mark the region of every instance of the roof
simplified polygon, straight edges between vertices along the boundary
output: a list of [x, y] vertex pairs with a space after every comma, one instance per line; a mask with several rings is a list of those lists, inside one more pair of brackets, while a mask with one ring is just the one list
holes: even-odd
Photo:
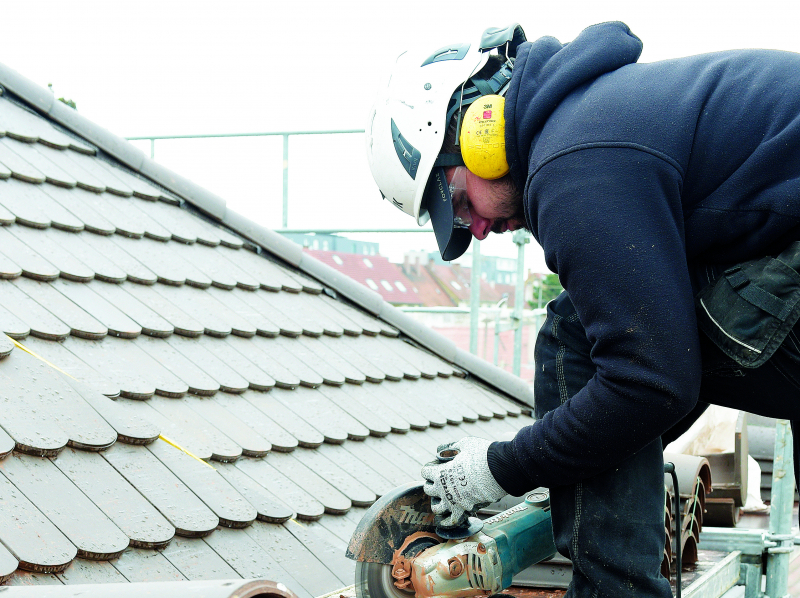
[[433, 307], [454, 307], [456, 304], [448, 293], [445, 293], [440, 285], [432, 276], [427, 266], [422, 264], [416, 263], [406, 263], [401, 266], [404, 273], [411, 282], [414, 290], [418, 293], [424, 306]]
[[423, 302], [411, 282], [399, 266], [390, 262], [387, 257], [376, 255], [369, 256], [333, 251], [316, 250], [305, 248], [305, 252], [377, 293], [388, 303], [400, 305], [423, 305]]
[[[319, 596], [352, 583], [354, 564], [342, 556], [347, 540], [368, 505], [389, 489], [415, 478], [438, 444], [467, 435], [506, 439], [531, 421], [528, 408], [508, 397], [531, 401], [528, 385], [467, 353], [384, 302], [379, 296], [312, 257], [289, 241], [227, 209], [223, 200], [154, 162], [14, 72], [0, 65], [0, 240], [0, 327], [11, 339], [0, 335], [0, 577], [5, 585], [51, 585], [46, 596], [61, 596], [59, 584], [115, 584], [113, 596], [142, 595], [135, 582], [180, 581], [198, 597], [223, 596], [209, 580], [266, 579], [281, 583], [300, 596]], [[229, 597], [240, 586], [224, 584]]]

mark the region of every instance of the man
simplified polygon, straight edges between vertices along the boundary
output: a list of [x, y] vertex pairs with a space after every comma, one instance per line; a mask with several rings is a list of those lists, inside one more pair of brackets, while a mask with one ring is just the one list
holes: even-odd
[[[471, 238], [526, 226], [543, 247], [548, 266], [557, 273], [566, 292], [548, 305], [548, 317], [537, 338], [534, 388], [536, 421], [505, 443], [467, 437], [454, 445], [462, 452], [447, 464], [429, 464], [421, 471], [435, 509], [451, 525], [476, 506], [545, 485], [551, 489], [554, 535], [558, 549], [572, 560], [574, 574], [568, 597], [670, 597], [669, 583], [658, 573], [664, 547], [663, 445], [687, 429], [709, 402], [770, 416], [800, 421], [800, 343], [793, 328], [800, 314], [800, 235], [800, 55], [786, 52], [743, 50], [638, 65], [642, 44], [623, 23], [606, 23], [586, 29], [569, 45], [548, 37], [526, 43], [520, 27], [488, 31], [479, 44], [446, 47], [426, 59], [401, 59], [376, 104], [366, 133], [370, 166], [383, 195], [422, 223], [430, 216], [444, 260], [461, 256]], [[505, 97], [504, 163], [486, 176], [470, 123], [483, 124], [489, 97]], [[485, 58], [490, 49], [498, 48], [499, 62]]]

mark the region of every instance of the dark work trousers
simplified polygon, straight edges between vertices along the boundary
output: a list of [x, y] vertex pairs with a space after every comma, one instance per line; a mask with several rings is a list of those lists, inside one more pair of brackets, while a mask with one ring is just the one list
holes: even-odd
[[[672, 596], [669, 582], [659, 573], [665, 544], [664, 513], [665, 500], [662, 438], [657, 439], [615, 467], [573, 485], [551, 488], [551, 510], [555, 542], [559, 552], [573, 562], [573, 578], [566, 598], [667, 598]], [[710, 402], [767, 416], [794, 420], [800, 421], [800, 348], [795, 329], [775, 356], [758, 370], [739, 367], [707, 339], [702, 338], [703, 373], [699, 406], [664, 438], [665, 444], [689, 428]], [[534, 381], [535, 413], [537, 418], [558, 407], [585, 386], [596, 372], [590, 357], [590, 345], [569, 297], [564, 293], [548, 304], [547, 318], [538, 335], [535, 352], [537, 371]]]

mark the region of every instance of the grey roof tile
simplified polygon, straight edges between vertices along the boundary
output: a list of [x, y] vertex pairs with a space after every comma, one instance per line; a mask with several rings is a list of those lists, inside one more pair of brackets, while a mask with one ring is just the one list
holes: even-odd
[[39, 280], [50, 281], [55, 280], [60, 275], [60, 271], [38, 253], [22, 242], [14, 235], [9, 232], [10, 227], [0, 227], [0, 247], [2, 247], [2, 253], [21, 268], [23, 275]]
[[397, 355], [397, 359], [408, 363], [415, 371], [419, 371], [420, 376], [431, 380], [436, 378], [440, 373], [437, 364], [425, 359], [425, 355], [419, 350], [406, 342], [398, 342], [391, 340], [384, 336], [377, 337], [379, 344], [380, 342], [390, 354]]
[[363, 384], [367, 379], [366, 375], [359, 369], [318, 339], [312, 339], [305, 336], [299, 337], [294, 345], [301, 347], [310, 363], [324, 363], [338, 371], [342, 377], [344, 381], [350, 384]]
[[51, 573], [35, 573], [26, 571], [21, 568], [4, 584], [10, 586], [42, 586], [53, 585], [57, 586], [62, 585], [61, 580], [55, 575]]
[[[297, 518], [303, 520], [313, 520], [321, 518], [325, 512], [325, 506], [310, 493], [302, 488], [289, 477], [279, 471], [266, 459], [255, 459], [243, 458], [236, 462], [235, 467], [246, 474], [250, 478], [270, 492], [275, 494], [296, 513]], [[270, 459], [274, 456], [270, 454]]]
[[127, 291], [132, 285], [110, 284], [99, 283], [92, 285], [91, 289], [101, 297], [118, 308], [140, 326], [143, 334], [156, 337], [165, 337], [174, 333], [174, 327], [165, 319]]
[[284, 290], [297, 293], [302, 291], [302, 285], [294, 279], [281, 267], [267, 259], [247, 250], [236, 254], [235, 259], [231, 254], [229, 249], [225, 247], [218, 247], [217, 251], [227, 259], [235, 260], [249, 273], [256, 278], [264, 289], [272, 291]]
[[21, 183], [12, 179], [8, 179], [6, 187], [9, 191], [9, 195], [4, 197], [3, 201], [16, 202], [17, 223], [37, 228], [44, 228], [42, 223], [28, 217], [20, 203], [28, 204], [27, 208], [40, 211], [45, 214], [53, 227], [72, 232], [79, 232], [85, 228], [84, 222], [77, 216], [54, 199], [51, 193], [57, 196], [59, 187], [52, 185], [33, 185]]
[[392, 429], [390, 424], [380, 414], [373, 410], [372, 406], [366, 405], [358, 401], [350, 392], [351, 385], [340, 388], [319, 387], [318, 391], [335, 405], [363, 426], [368, 429], [370, 435], [378, 437], [386, 436]]
[[173, 335], [164, 341], [181, 353], [216, 382], [221, 391], [232, 393], [241, 393], [249, 387], [249, 382], [242, 376], [214, 354], [216, 345], [230, 347], [218, 338], [204, 342], [201, 339], [209, 337], [193, 338], [184, 337], [177, 335]]
[[[361, 443], [347, 443], [340, 445], [335, 445], [326, 443], [312, 452], [325, 458], [325, 465], [320, 465], [319, 472], [333, 471], [328, 479], [335, 482], [339, 488], [349, 488], [346, 492], [355, 506], [369, 507], [378, 497], [382, 496], [397, 486], [384, 477], [376, 466], [383, 462], [366, 463], [364, 459], [347, 450], [346, 446]], [[316, 468], [314, 457], [310, 460], [304, 457], [305, 462], [309, 463]], [[340, 479], [343, 485], [339, 487]]]
[[143, 548], [161, 548], [167, 545], [175, 534], [175, 528], [124, 478], [99, 454], [67, 448], [53, 462], [59, 470], [73, 482], [128, 538], [131, 546]]
[[[120, 396], [136, 399], [146, 399], [154, 395], [156, 389], [154, 384], [145, 378], [131, 364], [122, 357], [120, 349], [127, 346], [118, 344], [127, 342], [108, 337], [98, 342], [73, 337], [62, 345], [84, 363], [91, 363], [93, 369], [99, 371], [119, 385]], [[86, 382], [86, 378], [79, 377], [78, 379]], [[91, 375], [90, 371], [87, 376]]]
[[15, 447], [15, 443], [13, 439], [6, 432], [0, 428], [0, 459], [5, 458]]
[[126, 170], [118, 166], [114, 166], [103, 160], [95, 160], [94, 163], [97, 168], [102, 169], [109, 173], [114, 179], [119, 181], [132, 190], [134, 195], [143, 199], [152, 200], [156, 200], [163, 196], [166, 197], [165, 194], [147, 182], [131, 174]]
[[35, 497], [37, 507], [69, 540], [77, 549], [77, 555], [84, 558], [107, 560], [117, 558], [129, 544], [129, 538], [84, 494], [49, 460], [19, 454], [15, 454], [3, 461], [3, 475], [28, 497]]
[[307, 314], [307, 317], [313, 321], [322, 328], [324, 334], [331, 336], [338, 337], [344, 335], [344, 328], [335, 317], [331, 317], [328, 312], [316, 308], [320, 303], [317, 296], [304, 292], [292, 296], [292, 302], [296, 307], [296, 312]]
[[234, 299], [239, 299], [253, 310], [269, 321], [278, 329], [280, 333], [286, 336], [295, 337], [303, 333], [303, 328], [292, 319], [282, 312], [274, 307], [267, 299], [270, 293], [265, 291], [246, 291], [239, 289], [233, 289], [230, 293]]
[[[256, 310], [249, 304], [242, 300], [240, 294], [226, 291], [219, 288], [211, 287], [206, 291], [209, 295], [225, 305], [230, 310], [247, 322], [255, 329], [257, 334], [267, 337], [274, 337], [280, 334], [280, 328], [264, 314]], [[246, 292], [253, 292], [254, 290]]]
[[[389, 400], [387, 394], [384, 390], [386, 385], [370, 384], [359, 386], [347, 386], [342, 391], [355, 403], [352, 408], [358, 409], [361, 414], [367, 413], [370, 415], [359, 415], [365, 418], [360, 420], [369, 427], [372, 436], [382, 436], [384, 426], [388, 426], [389, 430], [394, 433], [406, 433], [412, 426], [402, 405], [396, 404], [393, 399]], [[429, 424], [428, 419], [415, 418], [415, 426], [424, 430]], [[377, 422], [366, 423], [373, 418], [377, 418]]]
[[[247, 338], [255, 336], [257, 332], [257, 326], [241, 315], [235, 310], [230, 308], [224, 295], [217, 295], [193, 288], [171, 289], [161, 286], [156, 289], [180, 305], [190, 304], [193, 310], [189, 312], [203, 322], [219, 318], [222, 322], [223, 329], [229, 329], [231, 334]], [[227, 336], [227, 334], [212, 334], [208, 330], [211, 326], [206, 326], [206, 333], [215, 336]]]
[[[250, 340], [251, 345], [270, 357], [286, 369], [298, 379], [301, 385], [311, 388], [316, 388], [324, 383], [325, 379], [306, 363], [296, 356], [290, 353], [285, 353], [284, 337], [280, 336], [272, 339], [260, 337], [256, 337]], [[277, 376], [273, 376], [277, 380]]]
[[[198, 220], [199, 225], [205, 230], [203, 238], [198, 237], [198, 241], [215, 247], [218, 245], [215, 241], [219, 239], [219, 245], [235, 250], [241, 249], [244, 245], [243, 240], [224, 230], [207, 223], [202, 220]], [[221, 254], [225, 257], [225, 253]]]
[[348, 438], [355, 440], [362, 440], [371, 434], [369, 429], [340, 408], [317, 389], [299, 388], [293, 391], [276, 388], [272, 391], [267, 396], [278, 401], [293, 412], [301, 419], [311, 425], [324, 436], [326, 442], [337, 444], [344, 442]]
[[276, 350], [292, 356], [322, 378], [323, 385], [340, 386], [346, 382], [346, 377], [341, 368], [337, 368], [335, 363], [322, 358], [316, 353], [301, 339], [306, 337], [291, 338], [280, 336], [273, 339], [263, 341], [264, 345], [268, 344], [271, 350]]
[[299, 295], [289, 293], [281, 291], [276, 293], [258, 293], [259, 299], [267, 305], [268, 313], [275, 316], [281, 315], [283, 316], [301, 329], [303, 334], [314, 337], [322, 336], [325, 331], [324, 327], [315, 319], [313, 314], [301, 309], [295, 300]]
[[200, 336], [205, 332], [202, 324], [164, 297], [154, 289], [154, 285], [131, 284], [125, 285], [124, 290], [141, 303], [147, 306], [172, 326], [176, 334], [192, 337]]
[[[161, 242], [147, 238], [136, 239], [118, 235], [114, 235], [108, 238], [111, 242], [141, 263], [149, 270], [156, 274], [158, 281], [165, 285], [180, 286], [187, 282], [187, 275], [191, 275], [189, 265], [183, 260], [175, 255], [170, 251], [166, 242]], [[211, 281], [205, 277], [208, 283], [210, 287]], [[204, 277], [198, 274], [199, 279]]]
[[27, 337], [30, 333], [30, 327], [24, 323], [21, 319], [8, 310], [2, 305], [0, 305], [0, 330], [10, 337], [16, 340], [21, 340]]
[[[280, 422], [280, 426], [297, 439], [299, 445], [308, 448], [314, 448], [322, 444], [325, 440], [323, 434], [309, 422], [300, 418], [282, 402], [277, 399], [274, 392], [266, 393], [249, 391], [240, 395], [246, 400], [276, 422]], [[272, 441], [274, 447], [276, 442]]]
[[391, 484], [393, 488], [418, 479], [416, 472], [408, 471], [406, 455], [391, 443], [373, 438], [368, 438], [363, 442], [345, 443], [342, 448], [377, 472]]
[[123, 575], [108, 561], [93, 561], [82, 559], [75, 559], [69, 567], [64, 571], [57, 574], [57, 578], [66, 585], [85, 584], [118, 583], [123, 583], [127, 581]]
[[287, 505], [232, 463], [220, 463], [216, 465], [217, 471], [222, 476], [248, 500], [256, 509], [258, 520], [274, 523], [281, 523], [295, 517], [296, 513]]
[[221, 393], [215, 396], [212, 400], [243, 422], [246, 422], [271, 444], [273, 450], [287, 452], [295, 449], [298, 445], [298, 439], [251, 403], [241, 397]]
[[162, 441], [158, 441], [146, 448], [152, 453], [190, 489], [201, 500], [219, 517], [219, 524], [225, 527], [240, 528], [248, 526], [256, 519], [257, 511], [241, 494], [209, 465]]
[[[343, 330], [343, 334], [350, 336], [356, 336], [367, 333], [364, 329], [351, 318], [350, 318], [343, 313], [336, 309], [329, 303], [330, 299], [323, 299], [318, 298], [314, 303], [315, 309], [334, 321]], [[326, 297], [323, 294], [319, 297]]]
[[[57, 527], [9, 480], [5, 472], [7, 466], [14, 457], [9, 457], [0, 462], [0, 519], [0, 541], [19, 563], [19, 567], [26, 571], [46, 573], [63, 571], [77, 555], [77, 549]], [[8, 560], [5, 556], [4, 563], [8, 567]]]
[[55, 390], [49, 378], [41, 381], [34, 377], [36, 392], [31, 392], [31, 380], [25, 377], [31, 373], [31, 361], [37, 361], [23, 351], [15, 351], [0, 362], [0, 426], [14, 439], [17, 451], [44, 456], [54, 455], [64, 448], [69, 440], [68, 436], [58, 424], [51, 408], [52, 399], [50, 394]]
[[[156, 377], [150, 378], [156, 386], [156, 392], [161, 395], [176, 398], [182, 396], [188, 392], [200, 395], [209, 396], [215, 394], [220, 388], [219, 384], [199, 366], [186, 357], [169, 343], [167, 339], [148, 337], [143, 337], [135, 343], [140, 350], [146, 354], [150, 363], [156, 368], [153, 372]], [[143, 371], [149, 371], [142, 367]]]
[[[72, 175], [37, 150], [36, 144], [22, 142], [13, 140], [8, 137], [0, 139], [0, 143], [4, 148], [0, 149], [0, 153], [5, 152], [7, 150], [15, 154], [35, 169], [43, 174], [47, 182], [55, 185], [70, 188], [74, 187], [79, 183]], [[45, 147], [41, 146], [45, 152]], [[102, 188], [97, 190], [102, 192]], [[51, 150], [55, 152], [59, 150]]]
[[160, 433], [159, 428], [149, 421], [131, 413], [126, 412], [123, 406], [127, 401], [114, 401], [78, 381], [67, 376], [65, 380], [103, 419], [116, 433], [119, 441], [129, 444], [148, 444], [157, 439]]
[[[133, 189], [120, 180], [120, 178], [116, 176], [109, 171], [100, 166], [98, 161], [92, 157], [80, 152], [65, 152], [66, 156], [83, 170], [100, 182], [108, 192], [121, 197], [131, 197], [133, 194]], [[80, 186], [88, 189], [88, 187], [84, 184]]]
[[282, 525], [271, 525], [258, 522], [247, 530], [247, 534], [272, 555], [277, 562], [313, 596], [319, 596], [333, 589], [341, 588], [345, 584], [320, 562], [315, 555], [293, 536], [289, 532], [285, 526], [294, 525], [290, 521]]
[[270, 551], [263, 548], [254, 540], [250, 536], [225, 529], [221, 529], [203, 540], [230, 565], [240, 576], [246, 579], [260, 579], [280, 580], [297, 594], [299, 598], [311, 598], [312, 595], [270, 556]]
[[94, 149], [56, 130], [50, 123], [18, 105], [4, 98], [4, 101], [0, 102], [0, 127], [11, 137], [27, 142], [34, 142], [39, 141], [44, 144], [53, 147], [63, 149], [70, 147], [81, 150], [85, 153], [94, 154]]
[[67, 348], [64, 343], [47, 341], [39, 339], [33, 335], [24, 340], [24, 345], [35, 353], [61, 369], [88, 387], [108, 397], [117, 397], [120, 393], [120, 386], [115, 383], [82, 360]]
[[[186, 409], [182, 402], [156, 396], [147, 402], [147, 405], [156, 411], [171, 424], [170, 428], [162, 425], [162, 433], [201, 459], [212, 459], [224, 462], [236, 461], [242, 454], [242, 447], [215, 427], [212, 423], [205, 420], [190, 409]], [[208, 447], [208, 452], [193, 447], [202, 446]], [[195, 399], [192, 397], [187, 397], [187, 402]]]
[[247, 382], [247, 387], [257, 390], [266, 391], [276, 386], [276, 382], [272, 377], [250, 361], [246, 355], [239, 352], [230, 344], [204, 335], [199, 341], [200, 345], [213, 352], [215, 357]]
[[0, 139], [0, 162], [5, 168], [2, 170], [11, 172], [11, 177], [29, 183], [43, 183], [46, 179], [46, 175], [29, 163], [10, 148], [5, 139]]
[[369, 507], [377, 498], [377, 494], [363, 483], [348, 473], [332, 460], [324, 455], [330, 454], [324, 447], [338, 447], [338, 445], [329, 445], [325, 444], [317, 449], [299, 449], [290, 455], [311, 469], [316, 474], [334, 487], [349, 499], [354, 506]]
[[175, 206], [155, 200], [147, 202], [133, 202], [136, 207], [145, 214], [158, 222], [171, 233], [172, 239], [180, 243], [189, 244], [194, 244], [198, 239], [198, 234], [202, 234], [202, 229], [195, 225], [195, 219], [191, 217], [188, 213]]
[[253, 339], [245, 339], [239, 336], [231, 335], [222, 340], [227, 343], [243, 355], [259, 369], [267, 374], [274, 380], [276, 386], [291, 389], [295, 388], [301, 384], [300, 378], [271, 357], [268, 353], [260, 348], [260, 344], [254, 342]]
[[93, 247], [87, 244], [85, 239], [93, 233], [76, 234], [53, 228], [46, 234], [59, 246], [90, 269], [94, 274], [95, 279], [116, 284], [126, 281], [127, 276], [126, 272]]
[[[120, 202], [112, 200], [113, 196], [107, 193], [98, 194], [81, 189], [74, 189], [68, 203], [81, 204], [76, 210], [84, 214], [91, 212], [94, 214], [93, 219], [100, 219], [105, 223], [109, 223], [119, 235], [135, 238], [142, 238], [145, 233], [144, 223], [140, 218], [132, 217], [120, 209]], [[59, 200], [62, 205], [66, 203], [62, 196]], [[85, 223], [89, 220], [88, 216], [83, 219]], [[105, 227], [102, 232], [106, 231]]]
[[295, 521], [290, 521], [282, 526], [307, 550], [338, 578], [343, 587], [350, 585], [355, 576], [355, 562], [346, 558], [343, 551], [337, 549], [335, 544], [328, 541], [322, 536], [311, 530], [306, 524]]
[[0, 204], [15, 217], [17, 223], [37, 228], [46, 228], [50, 226], [51, 222], [49, 217], [46, 213], [46, 206], [41, 205], [47, 196], [42, 190], [42, 187], [22, 183], [13, 179], [0, 180]]
[[271, 443], [250, 426], [226, 410], [217, 402], [210, 398], [197, 397], [188, 402], [188, 407], [218, 429], [229, 438], [234, 439], [242, 448], [242, 454], [251, 457], [264, 457], [272, 448]]
[[95, 286], [62, 279], [53, 282], [52, 286], [69, 299], [88, 313], [94, 314], [106, 327], [110, 335], [129, 339], [138, 337], [142, 331], [140, 326], [114, 305], [93, 291]]
[[[402, 380], [405, 374], [404, 370], [392, 361], [380, 347], [376, 345], [376, 337], [372, 337], [367, 335], [362, 335], [355, 338], [344, 338], [337, 344], [337, 350], [343, 351], [343, 355], [352, 361], [358, 363], [358, 357], [366, 361], [383, 374], [385, 379], [391, 381], [398, 381]], [[333, 343], [327, 338], [323, 340], [330, 345]]]
[[0, 203], [0, 225], [5, 226], [12, 224], [16, 221], [16, 217], [6, 208]]
[[113, 566], [130, 582], [182, 581], [186, 579], [169, 561], [161, 552], [136, 548], [130, 548], [124, 552], [120, 558], [115, 560]]
[[[187, 361], [178, 363], [179, 356], [166, 345], [163, 339], [144, 336], [136, 343], [130, 343], [110, 338], [107, 344], [108, 349], [115, 352], [122, 361], [134, 366], [144, 379], [153, 385], [155, 389], [155, 393], [167, 397], [178, 398], [195, 389], [185, 380], [190, 376], [184, 375], [187, 370], [207, 379], [200, 371]], [[197, 392], [206, 391], [205, 387], [199, 387]], [[168, 357], [165, 361], [163, 357], [165, 352]], [[215, 388], [208, 392], [215, 392]]]
[[189, 580], [241, 579], [240, 575], [202, 539], [196, 538], [177, 538], [162, 551], [164, 557]]
[[143, 285], [151, 285], [156, 283], [157, 279], [156, 275], [137, 260], [113, 243], [109, 236], [102, 236], [95, 234], [87, 234], [82, 237], [87, 244], [98, 252], [105, 256], [117, 266], [125, 272], [129, 281]]
[[[106, 185], [99, 179], [69, 158], [69, 152], [58, 149], [53, 149], [37, 144], [31, 146], [27, 152], [14, 150], [35, 166], [37, 158], [32, 154], [39, 154], [43, 160], [47, 160], [63, 172], [72, 180], [75, 184], [62, 184], [59, 186], [71, 188], [77, 186], [92, 192], [101, 193], [106, 190]], [[48, 169], [47, 163], [40, 160], [41, 166], [36, 167], [47, 175]], [[59, 184], [55, 181], [48, 174], [48, 182]], [[13, 151], [15, 146], [10, 146]], [[17, 148], [22, 144], [16, 144]]]
[[374, 383], [379, 383], [386, 379], [386, 375], [375, 365], [368, 360], [356, 349], [355, 344], [345, 339], [332, 338], [327, 336], [319, 339], [319, 345], [334, 353], [347, 362], [361, 374], [365, 380]]
[[128, 445], [117, 443], [101, 455], [154, 506], [175, 528], [176, 534], [187, 537], [200, 537], [210, 534], [219, 523], [219, 518], [179, 479], [145, 447]]
[[351, 508], [352, 502], [348, 497], [311, 468], [303, 464], [295, 455], [297, 451], [290, 453], [273, 453], [263, 460], [279, 472], [289, 478], [323, 505], [326, 513], [336, 515], [342, 514]]
[[0, 359], [7, 357], [14, 349], [15, 345], [11, 338], [0, 334]]
[[79, 282], [87, 282], [93, 279], [95, 273], [79, 260], [59, 246], [46, 232], [24, 226], [13, 225], [2, 229], [12, 235], [20, 242], [26, 245], [59, 271], [62, 278]]

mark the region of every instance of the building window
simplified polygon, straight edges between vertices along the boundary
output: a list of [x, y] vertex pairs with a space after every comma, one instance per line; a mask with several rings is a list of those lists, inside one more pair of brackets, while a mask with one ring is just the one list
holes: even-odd
[[342, 260], [339, 256], [334, 254], [332, 257], [333, 261], [338, 265], [341, 266], [343, 265], [343, 261]]
[[369, 259], [365, 257], [363, 260], [364, 264], [369, 268], [373, 268], [373, 264], [372, 263]]
[[377, 284], [371, 279], [367, 278], [365, 282], [366, 282], [369, 287], [370, 288], [375, 291], [379, 291]]
[[396, 280], [395, 285], [401, 292], [406, 292], [406, 288], [405, 287], [401, 281], [397, 281]]
[[383, 287], [388, 291], [392, 291], [394, 290], [392, 286], [389, 282], [385, 280], [382, 280], [380, 281]]
[[456, 290], [458, 291], [462, 290], [462, 289], [461, 285], [457, 282], [453, 280], [454, 281], [450, 281], [451, 286]]

